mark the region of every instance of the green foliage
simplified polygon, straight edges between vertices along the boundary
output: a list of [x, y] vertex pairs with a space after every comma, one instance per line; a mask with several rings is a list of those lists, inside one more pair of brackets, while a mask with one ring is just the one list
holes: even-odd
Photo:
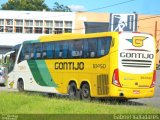
[[54, 3], [55, 6], [53, 7], [53, 11], [58, 12], [71, 12], [71, 9], [67, 6], [63, 6], [65, 5], [60, 4], [57, 2]]
[[35, 11], [42, 11], [44, 9], [48, 11], [49, 10], [50, 10], [46, 4], [45, 3], [44, 4], [45, 0], [10, 0], [6, 3], [1, 5], [2, 6], [2, 10], [20, 10]]
[[66, 99], [54, 98], [50, 98], [43, 96], [40, 94], [27, 93], [11, 92], [0, 92], [0, 114], [158, 114], [160, 113], [160, 109], [157, 107], [143, 105], [125, 104], [105, 102], [94, 101], [90, 102], [84, 101], [73, 101]]

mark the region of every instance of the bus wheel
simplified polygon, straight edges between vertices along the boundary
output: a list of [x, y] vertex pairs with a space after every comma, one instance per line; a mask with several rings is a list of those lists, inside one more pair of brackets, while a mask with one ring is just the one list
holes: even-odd
[[69, 94], [69, 98], [74, 100], [75, 99], [77, 98], [77, 87], [75, 83], [73, 82], [69, 84], [68, 93]]
[[81, 96], [82, 100], [89, 100], [90, 102], [91, 98], [90, 93], [90, 88], [88, 83], [84, 83], [81, 88]]
[[17, 88], [19, 92], [23, 92], [24, 90], [24, 84], [22, 79], [20, 79], [19, 81], [18, 79]]

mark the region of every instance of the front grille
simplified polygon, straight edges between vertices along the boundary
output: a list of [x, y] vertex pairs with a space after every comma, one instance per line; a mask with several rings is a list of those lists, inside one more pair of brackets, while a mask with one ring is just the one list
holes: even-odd
[[125, 67], [132, 67], [143, 68], [147, 68], [151, 67], [152, 63], [152, 61], [148, 60], [140, 60], [126, 59], [122, 59], [122, 65]]
[[98, 95], [107, 95], [108, 93], [108, 86], [107, 86], [109, 82], [108, 81], [108, 76], [106, 75], [98, 75], [97, 78], [97, 91]]

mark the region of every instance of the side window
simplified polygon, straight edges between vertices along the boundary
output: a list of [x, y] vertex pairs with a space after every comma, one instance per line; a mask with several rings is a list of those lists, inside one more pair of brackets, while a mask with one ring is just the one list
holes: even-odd
[[34, 46], [34, 59], [41, 59], [41, 49], [42, 51], [41, 43], [36, 43]]
[[24, 54], [24, 60], [29, 60], [30, 58], [30, 52], [31, 44], [25, 44], [24, 47], [24, 52], [23, 50]]
[[61, 42], [56, 42], [55, 45], [55, 58], [61, 58], [62, 56], [62, 47]]
[[70, 41], [69, 52], [69, 57], [72, 58], [79, 58], [83, 57], [83, 40], [73, 40], [75, 41]]
[[88, 49], [89, 45], [88, 44], [88, 40], [86, 38], [84, 41], [84, 45], [83, 52], [84, 52], [83, 56], [84, 58], [88, 58], [89, 57], [89, 53]]
[[22, 48], [23, 49], [21, 49], [19, 58], [18, 59], [18, 63], [19, 63], [24, 60], [24, 44]]
[[68, 58], [68, 42], [67, 41], [63, 41], [62, 44], [62, 57], [64, 58]]
[[113, 37], [107, 37], [103, 38], [99, 38], [98, 41], [98, 57], [104, 56], [104, 55], [108, 54], [109, 51], [112, 38]]
[[42, 58], [53, 58], [54, 54], [54, 45], [51, 41], [50, 43], [43, 43], [42, 46], [42, 56], [41, 54]]
[[34, 59], [34, 50], [35, 44], [33, 44], [35, 43], [31, 44], [30, 51], [30, 59]]
[[94, 58], [97, 57], [97, 39], [88, 39], [88, 54], [90, 58]]
[[42, 43], [42, 58], [47, 58], [47, 44], [46, 43]]
[[56, 42], [55, 45], [55, 58], [68, 58], [68, 42], [66, 41], [58, 41], [60, 42]]

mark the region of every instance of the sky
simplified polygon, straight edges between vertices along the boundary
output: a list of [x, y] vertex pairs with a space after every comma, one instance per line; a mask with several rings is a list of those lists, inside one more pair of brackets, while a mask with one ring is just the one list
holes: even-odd
[[[73, 10], [71, 11], [82, 11], [95, 12], [99, 12], [116, 13], [131, 13], [135, 12], [139, 14], [160, 14], [160, 0], [45, 0], [45, 3], [51, 8], [53, 8], [55, 2], [59, 2], [57, 3], [62, 4], [68, 6]], [[0, 0], [0, 4], [2, 4], [8, 1], [9, 0]]]

